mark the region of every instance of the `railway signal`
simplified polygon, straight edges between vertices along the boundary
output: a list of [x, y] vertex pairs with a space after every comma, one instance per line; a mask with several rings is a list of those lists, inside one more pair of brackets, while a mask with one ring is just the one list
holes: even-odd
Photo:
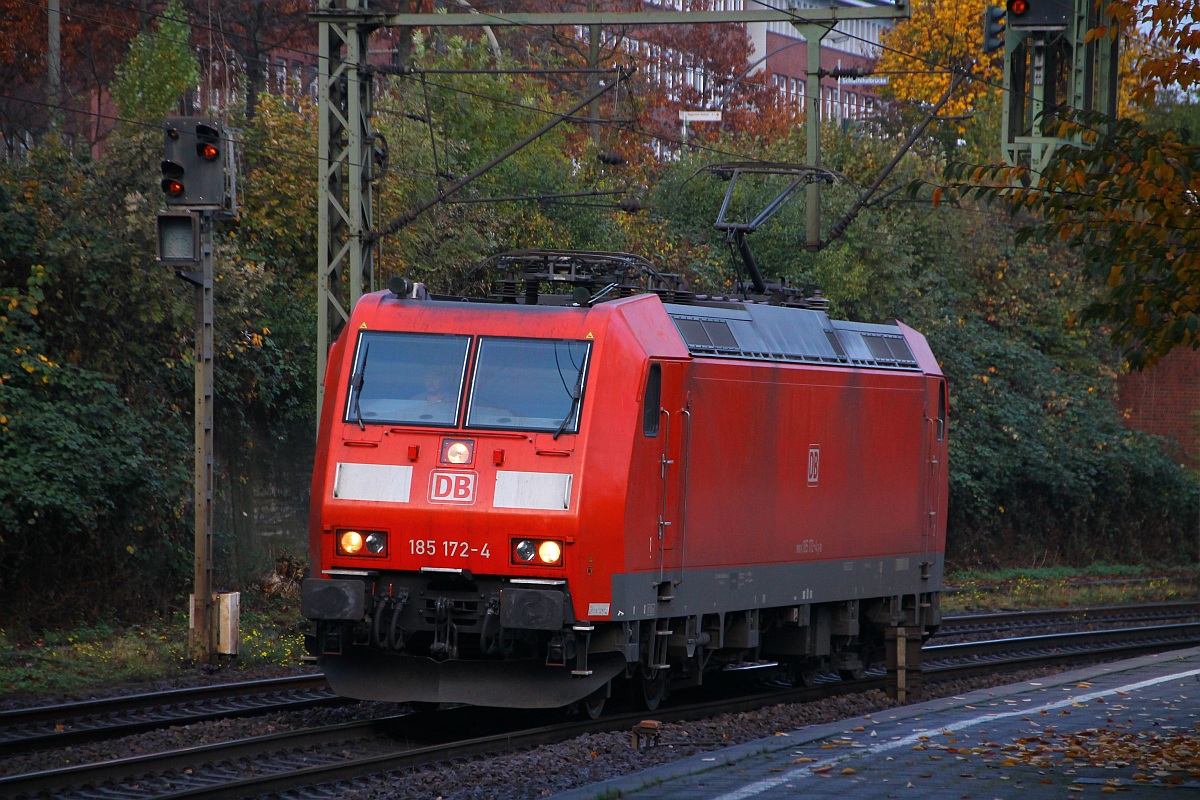
[[[203, 254], [201, 232], [201, 215], [193, 210], [159, 212], [157, 220], [158, 262], [171, 266], [182, 276], [200, 269]], [[187, 277], [192, 283], [198, 282], [192, 277]]]
[[[990, 53], [1004, 48], [1007, 25], [1007, 8], [989, 5], [985, 7], [984, 16], [983, 53]], [[1023, 3], [1027, 5], [1028, 0], [1012, 0], [1009, 4], [1010, 6]]]
[[161, 187], [168, 205], [201, 208], [222, 208], [226, 203], [226, 180], [225, 135], [218, 122], [208, 119], [181, 117], [173, 117], [166, 120], [164, 126], [164, 158], [161, 165], [162, 178]]
[[[214, 375], [213, 352], [213, 230], [216, 219], [228, 218], [236, 213], [236, 176], [232, 168], [232, 137], [215, 119], [171, 116], [164, 121], [164, 151], [161, 166], [161, 187], [170, 210], [158, 213], [158, 262], [175, 268], [176, 275], [194, 285], [196, 300], [195, 360], [194, 587], [191, 599], [189, 648], [194, 659], [203, 664], [215, 664], [218, 651], [236, 653], [236, 646], [221, 648], [216, 623], [227, 621], [236, 630], [237, 598], [212, 594], [213, 556], [213, 419]], [[236, 635], [224, 637], [236, 643]]]
[[1006, 5], [1008, 26], [1015, 30], [1047, 30], [1066, 29], [1074, 9], [1073, 0], [1008, 0]]

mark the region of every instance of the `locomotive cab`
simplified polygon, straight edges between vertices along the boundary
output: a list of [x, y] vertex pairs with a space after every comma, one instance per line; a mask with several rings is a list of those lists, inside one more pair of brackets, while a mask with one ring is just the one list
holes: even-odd
[[319, 656], [334, 689], [347, 696], [430, 702], [447, 701], [557, 707], [596, 691], [626, 667], [618, 651], [589, 656], [591, 623], [576, 610], [576, 573], [596, 575], [595, 564], [580, 566], [578, 552], [595, 524], [582, 525], [583, 505], [602, 497], [602, 480], [586, 495], [580, 490], [591, 427], [626, 440], [607, 413], [590, 411], [614, 390], [592, 376], [603, 350], [623, 347], [622, 336], [607, 337], [611, 314], [582, 307], [521, 308], [406, 300], [382, 293], [364, 299], [331, 355], [314, 488], [312, 552], [322, 576], [303, 585], [303, 614], [314, 622], [308, 649]]

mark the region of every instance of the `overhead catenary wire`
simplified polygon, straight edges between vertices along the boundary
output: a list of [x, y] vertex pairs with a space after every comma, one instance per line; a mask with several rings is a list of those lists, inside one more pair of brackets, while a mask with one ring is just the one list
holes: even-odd
[[[839, 33], [844, 33], [847, 37], [859, 40], [874, 46], [878, 46], [882, 49], [887, 49], [897, 53], [931, 65], [940, 67], [943, 71], [949, 71], [948, 68], [942, 67], [935, 62], [929, 59], [925, 59], [893, 48], [889, 48], [880, 43], [876, 43], [868, 39], [846, 32], [839, 31]], [[231, 34], [222, 27], [207, 26], [184, 19], [179, 21], [184, 22], [195, 28], [216, 30], [224, 35], [230, 35], [239, 36], [242, 38], [249, 38], [242, 35], [236, 34]], [[132, 11], [137, 12], [135, 7], [116, 2], [116, 0], [95, 0], [95, 2], [106, 4]], [[276, 49], [281, 49], [287, 51], [305, 55], [312, 58], [317, 56], [310, 51], [306, 51], [281, 45]], [[791, 11], [788, 15], [798, 22], [803, 22], [817, 25], [801, 14]], [[775, 10], [783, 11], [783, 9], [778, 9], [762, 0], [751, 0], [751, 1]], [[827, 25], [822, 23], [819, 25], [827, 30], [833, 30], [837, 23]], [[27, 4], [42, 7], [40, 3], [35, 3], [30, 0], [16, 0]], [[152, 18], [174, 19], [162, 14], [152, 14]], [[675, 141], [666, 137], [659, 136], [658, 139], [667, 143], [672, 143]], [[974, 81], [979, 81], [982, 79], [978, 76], [971, 75], [967, 77]], [[359, 67], [366, 70], [375, 68], [368, 65], [359, 65]], [[503, 14], [492, 14], [499, 19], [503, 19]], [[446, 87], [453, 91], [458, 91], [457, 87]], [[146, 31], [147, 35], [162, 35]], [[636, 54], [627, 54], [638, 60]], [[604, 121], [600, 120], [600, 124], [611, 124]], [[990, 85], [995, 86], [995, 84], [990, 82], [984, 82]], [[89, 113], [87, 112], [73, 111], [76, 113]], [[643, 131], [642, 135], [647, 135], [648, 132]], [[269, 60], [262, 62], [269, 65]], [[537, 26], [520, 26], [523, 27], [539, 27]], [[554, 113], [552, 112], [542, 112], [545, 113]], [[99, 22], [102, 20], [95, 20]]]
[[[954, 68], [943, 65], [933, 60], [886, 46], [881, 43], [848, 32], [838, 31], [842, 35], [913, 59], [937, 68], [940, 72], [954, 72]], [[193, 29], [208, 30], [235, 38], [248, 39], [254, 38], [231, 32], [220, 26], [205, 25], [191, 20], [174, 18], [161, 13], [151, 13], [151, 19], [168, 19], [190, 25]], [[796, 22], [817, 25], [831, 31], [836, 27], [836, 23], [829, 24], [816, 22], [792, 10], [777, 8], [762, 0], [749, 1], [786, 14]], [[280, 44], [272, 46], [275, 49], [302, 55], [314, 60], [318, 59], [320, 54]], [[137, 13], [141, 13], [136, 7], [112, 0], [92, 0], [97, 3], [110, 5]], [[108, 20], [76, 14], [74, 16], [101, 24], [110, 24]], [[127, 26], [115, 26], [151, 36], [162, 36], [156, 32], [144, 31]], [[14, 0], [19, 3], [40, 8], [46, 7], [35, 0]], [[993, 82], [984, 80], [979, 76], [968, 76], [971, 80], [985, 83], [995, 88], [1003, 88]], [[357, 68], [365, 71], [378, 70], [375, 66], [368, 64], [356, 64]], [[501, 20], [506, 19], [503, 13], [487, 12], [488, 16]], [[624, 54], [635, 60], [653, 60], [633, 53]], [[513, 27], [530, 28], [541, 27], [522, 23]], [[268, 60], [260, 60], [265, 67], [272, 63]], [[436, 28], [436, 22], [431, 21], [430, 26]]]
[[[220, 26], [207, 25], [189, 20], [170, 17], [162, 13], [142, 12], [136, 5], [129, 5], [113, 0], [91, 0], [96, 3], [113, 6], [155, 19], [169, 19], [190, 25], [194, 29], [213, 31], [232, 38], [253, 39], [247, 35], [231, 32]], [[962, 70], [941, 63], [933, 59], [907, 52], [850, 32], [838, 30], [839, 35], [903, 56], [928, 65], [936, 71], [951, 75]], [[794, 9], [779, 8], [764, 0], [747, 0], [751, 3], [786, 14], [796, 23], [813, 24], [832, 32], [838, 23], [816, 22]], [[320, 57], [318, 53], [282, 44], [273, 44], [272, 49], [303, 55], [314, 60]], [[1004, 91], [1003, 86], [980, 75], [968, 74], [965, 79]], [[103, 24], [111, 24], [109, 20], [86, 16], [73, 12], [69, 15]], [[24, 5], [45, 8], [45, 4], [32, 0], [13, 0]], [[124, 26], [115, 26], [147, 35], [156, 36], [160, 34]], [[500, 20], [506, 19], [504, 12], [486, 12], [487, 16]], [[540, 28], [540, 26], [523, 23], [512, 27], [531, 28]], [[366, 70], [372, 69], [370, 64], [358, 64], [358, 68]], [[644, 60], [636, 54], [626, 53], [625, 55], [636, 60]], [[269, 66], [272, 61], [259, 59], [264, 66]], [[430, 27], [436, 27], [436, 22], [431, 20]]]
[[[118, 116], [96, 111], [78, 109], [63, 105], [36, 101], [4, 95], [0, 96], [8, 99], [40, 106], [50, 109], [63, 110], [74, 114], [112, 121], [157, 127]], [[150, 15], [152, 19], [170, 19], [188, 24], [194, 29], [214, 31], [223, 35], [229, 34], [221, 27], [194, 23], [185, 18], [181, 20], [159, 13]], [[677, 140], [655, 135], [652, 131], [638, 131], [641, 136], [653, 138], [672, 144], [682, 144]], [[163, 37], [163, 34], [128, 26], [117, 25], [116, 27], [154, 37]], [[138, 8], [110, 0], [94, 0], [97, 2], [136, 12]], [[317, 54], [307, 51], [280, 45], [279, 49], [316, 58]], [[460, 87], [442, 84], [442, 88], [471, 95], [471, 92]], [[78, 18], [100, 23], [108, 24], [108, 20], [76, 14]], [[43, 4], [27, 0], [16, 0], [17, 2], [43, 9]], [[525, 107], [552, 116], [555, 112], [531, 106]], [[479, 94], [475, 96], [497, 102], [505, 102], [485, 95]], [[612, 125], [610, 121], [596, 120], [601, 124]], [[731, 155], [725, 151], [713, 150], [724, 155]], [[249, 38], [239, 34], [231, 34], [243, 38]], [[271, 62], [267, 60], [262, 62], [268, 66]], [[350, 166], [361, 166], [352, 162]], [[370, 67], [374, 70], [381, 71], [376, 67]]]
[[[423, 87], [433, 87], [482, 99], [487, 101], [523, 109], [550, 116], [557, 116], [558, 112], [531, 105], [520, 103], [447, 83], [427, 80], [426, 74], [440, 74], [434, 71], [427, 72], [420, 70], [398, 70], [400, 77], [410, 79], [419, 77]], [[604, 120], [595, 120], [607, 127], [617, 127], [635, 135], [677, 146], [684, 146], [713, 153], [725, 157], [739, 157], [748, 160], [754, 160], [752, 156], [742, 156], [736, 153], [709, 145], [686, 142], [679, 138], [669, 137], [656, 132], [639, 128], [624, 121]], [[405, 112], [383, 106], [382, 113], [404, 114]], [[426, 105], [426, 125], [429, 118], [428, 106]], [[584, 121], [583, 119], [572, 117], [570, 121]], [[611, 68], [602, 71], [613, 72]]]
[[508, 148], [501, 154], [445, 189], [439, 191], [435, 197], [412, 208], [394, 218], [380, 230], [372, 232], [367, 236], [369, 241], [374, 241], [391, 234], [411, 223], [418, 216], [477, 178], [521, 149], [599, 97], [611, 90], [619, 81], [602, 87], [566, 112], [547, 122], [536, 131]]
[[[0, 95], [14, 101], [32, 103], [50, 108], [60, 108], [72, 113], [93, 116], [97, 118], [129, 122], [135, 122], [130, 120], [124, 120], [113, 115], [107, 115], [100, 112], [84, 111], [63, 106], [57, 106], [53, 104], [41, 103], [24, 98], [18, 98], [5, 95]], [[899, 54], [947, 71], [947, 69], [931, 59], [925, 58], [877, 43], [851, 33], [839, 31], [847, 36]], [[654, 132], [623, 125], [624, 129], [634, 134], [673, 144], [685, 144], [677, 140]], [[241, 36], [241, 38], [249, 38], [238, 34], [229, 32], [222, 27], [194, 23], [189, 20], [185, 19], [180, 21], [185, 22], [194, 28], [216, 30], [224, 35]], [[135, 13], [141, 13], [135, 6], [127, 5], [111, 0], [95, 0], [95, 2], [106, 4], [128, 10]], [[279, 45], [275, 49], [301, 54], [311, 57], [315, 55], [310, 51], [289, 47], [285, 45]], [[967, 75], [966, 79], [996, 86], [994, 82], [984, 81], [977, 75]], [[811, 22], [801, 14], [790, 11], [790, 16], [799, 22]], [[22, 3], [40, 8], [44, 8], [43, 4], [31, 2], [27, 0], [16, 0]], [[165, 14], [150, 14], [150, 18], [157, 18], [168, 19]], [[153, 36], [162, 35], [149, 31], [142, 31], [138, 29], [139, 33]], [[463, 91], [460, 87], [446, 86], [445, 88], [450, 91]], [[750, 0], [762, 5], [774, 8], [761, 0]], [[552, 114], [553, 112], [529, 107], [534, 110], [538, 110], [542, 113]], [[822, 25], [827, 30], [832, 30], [836, 25]], [[713, 152], [718, 152], [724, 155], [733, 155], [722, 151], [713, 149]], [[600, 119], [601, 124], [612, 125], [612, 123]], [[78, 17], [88, 19], [85, 15], [74, 14]], [[135, 30], [128, 26], [117, 26], [131, 30]], [[688, 142], [687, 146], [694, 146], [696, 142]], [[95, 20], [104, 22], [111, 24], [109, 20]], [[270, 60], [266, 60], [262, 63], [270, 64]], [[634, 54], [628, 54], [635, 58]]]
[[[738, 154], [712, 147], [663, 136], [651, 131], [646, 131], [636, 128], [629, 128], [631, 133], [648, 138], [688, 147], [695, 150], [703, 150], [721, 156], [737, 156]], [[93, 116], [110, 121], [123, 123], [160, 131], [161, 125], [157, 123], [149, 123], [99, 112], [88, 112]], [[275, 146], [257, 145], [255, 149], [264, 152], [271, 152], [287, 155], [318, 159], [319, 157], [309, 152], [303, 152]], [[0, 98], [65, 111], [73, 111], [69, 107], [47, 103], [0, 93]], [[620, 210], [613, 206], [599, 206], [595, 204], [572, 204], [572, 205], [608, 208]], [[1092, 197], [1096, 196], [1084, 192], [1060, 193]], [[907, 202], [930, 205], [928, 200], [915, 200]], [[925, 184], [935, 188], [942, 185], [927, 181], [921, 181]], [[998, 215], [1004, 212], [978, 212], [993, 215]], [[438, 177], [435, 173], [422, 173], [428, 177]], [[496, 198], [498, 202], [509, 198]], [[555, 201], [554, 197], [549, 197], [549, 201]], [[648, 206], [642, 210], [651, 211]], [[543, 199], [539, 196], [530, 199]]]
[[[674, 140], [668, 137], [664, 137], [654, 132], [631, 128], [633, 127], [627, 125], [626, 129], [635, 134], [667, 142], [673, 142], [677, 144], [684, 144], [678, 140]], [[891, 48], [886, 47], [880, 43], [870, 43], [875, 44], [883, 49], [887, 49], [900, 54], [934, 66], [940, 66], [936, 62], [929, 59], [925, 59], [915, 55]], [[307, 51], [281, 46], [280, 46], [275, 49], [282, 49], [298, 53], [303, 53], [311, 56], [312, 54]], [[109, 4], [135, 11], [137, 10], [132, 7], [124, 5], [106, 0], [98, 0], [101, 2], [109, 2]], [[119, 119], [110, 115], [96, 113], [93, 115], [99, 118]], [[971, 80], [988, 83], [990, 82], [984, 81], [977, 76], [967, 75], [966, 77]], [[806, 21], [800, 14], [791, 14], [798, 21]], [[854, 38], [869, 42], [870, 41], [849, 33], [844, 35]], [[554, 113], [542, 110], [535, 107], [528, 107], [532, 110], [537, 110], [542, 112], [540, 113]], [[447, 86], [446, 89], [453, 91], [462, 91], [456, 87]], [[213, 29], [218, 30], [224, 35], [229, 33], [222, 28], [215, 28]], [[759, 2], [760, 4], [767, 5], [760, 0], [752, 0], [752, 2]], [[823, 26], [828, 30], [832, 30], [834, 26]], [[165, 15], [150, 15], [156, 17], [165, 18]], [[271, 63], [269, 59], [262, 62], [266, 64]], [[485, 95], [476, 95], [479, 97], [487, 99]], [[201, 26], [193, 25], [193, 27], [209, 27], [207, 26]], [[41, 104], [46, 106], [51, 107], [51, 104]], [[496, 102], [504, 102], [502, 101], [497, 101], [493, 98], [490, 98]], [[53, 106], [60, 108], [66, 108], [59, 106]], [[8, 98], [16, 100], [19, 98]], [[714, 150], [714, 152], [722, 152], [720, 151]], [[68, 111], [73, 109], [64, 109]]]
[[[161, 130], [161, 125], [157, 123], [149, 123], [98, 112], [88, 112], [89, 115], [116, 122], [120, 122], [155, 130]], [[0, 92], [0, 99], [26, 103], [64, 111], [73, 111], [68, 107], [8, 95]], [[309, 153], [277, 147], [259, 145], [254, 148], [264, 152], [274, 152], [287, 155], [316, 158], [318, 157]], [[958, 206], [949, 206], [957, 210], [989, 216], [1008, 216], [1008, 212], [996, 212], [963, 208]], [[1058, 191], [1050, 194], [1096, 198], [1101, 196], [1097, 194], [1075, 191]], [[905, 201], [906, 205], [919, 205], [932, 206], [931, 201], [920, 198]], [[722, 156], [738, 155], [713, 148], [699, 148]], [[921, 182], [934, 188], [952, 188], [923, 179]], [[641, 133], [648, 138], [664, 139], [665, 138], [648, 131]], [[694, 143], [668, 139], [677, 144], [695, 147]], [[1168, 225], [1168, 229], [1189, 230], [1193, 229]], [[620, 210], [615, 207], [601, 206], [615, 210]], [[649, 207], [642, 207], [649, 212], [653, 210]], [[1033, 170], [1028, 170], [1034, 174], [1040, 174]], [[431, 178], [433, 174], [425, 173]]]

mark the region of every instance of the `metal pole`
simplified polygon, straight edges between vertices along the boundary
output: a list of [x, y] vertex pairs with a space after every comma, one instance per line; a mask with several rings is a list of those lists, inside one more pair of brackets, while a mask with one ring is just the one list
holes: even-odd
[[[599, 99], [596, 94], [599, 84], [599, 74], [590, 71], [587, 76], [587, 93], [595, 98], [589, 106], [589, 134], [595, 146], [600, 147]], [[595, 70], [599, 67], [601, 26], [593, 23], [589, 28], [588, 56], [587, 65], [590, 70]], [[588, 0], [587, 11], [595, 11], [595, 0]]]
[[[820, 75], [821, 63], [821, 41], [830, 29], [826, 26], [811, 24], [796, 24], [795, 26], [806, 41], [807, 61], [806, 84], [806, 164], [811, 167], [819, 167], [821, 163], [820, 153], [821, 101]], [[821, 199], [819, 182], [812, 182], [806, 188], [806, 249], [815, 252], [821, 249], [820, 230]]]
[[[374, 249], [367, 236], [373, 228], [372, 201], [373, 138], [372, 131], [373, 72], [367, 68], [370, 26], [357, 25], [346, 39], [346, 99], [348, 156], [347, 161], [347, 187], [349, 215], [349, 258], [350, 300], [346, 311], [352, 311], [355, 304], [364, 293], [375, 290], [373, 255]], [[365, 9], [368, 0], [358, 0]]]
[[195, 386], [195, 460], [194, 508], [195, 518], [194, 545], [194, 591], [192, 599], [192, 625], [190, 631], [190, 649], [194, 660], [205, 665], [216, 662], [216, 642], [212, 596], [213, 576], [212, 542], [213, 538], [213, 446], [214, 344], [213, 327], [214, 313], [213, 290], [213, 211], [201, 211], [201, 235], [202, 280], [195, 293], [195, 355], [194, 364]]
[[336, 333], [347, 320], [355, 303], [373, 282], [372, 243], [368, 235], [373, 228], [371, 180], [372, 148], [372, 78], [366, 65], [369, 35], [377, 23], [366, 9], [369, 0], [319, 0], [322, 11], [345, 11], [350, 22], [334, 22], [319, 16], [319, 152], [320, 186], [318, 249], [317, 409], [321, 407], [328, 349]]
[[47, 101], [50, 107], [50, 117], [51, 127], [57, 127], [61, 123], [62, 117], [59, 107], [61, 98], [61, 23], [60, 0], [49, 0], [47, 10], [48, 31], [47, 50]]

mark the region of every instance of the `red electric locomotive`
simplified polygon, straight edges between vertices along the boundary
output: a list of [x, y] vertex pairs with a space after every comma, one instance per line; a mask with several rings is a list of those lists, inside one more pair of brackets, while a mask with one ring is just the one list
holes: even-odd
[[798, 676], [823, 668], [854, 674], [881, 654], [888, 625], [926, 636], [939, 622], [946, 507], [946, 382], [923, 336], [902, 324], [864, 324], [830, 320], [822, 310], [663, 292], [631, 295], [616, 284], [548, 300], [534, 288], [487, 303], [383, 291], [363, 297], [330, 352], [312, 492], [311, 550], [314, 574], [303, 585], [303, 615], [312, 622], [308, 641], [336, 693], [359, 699], [555, 708], [583, 700], [595, 710], [617, 679], [630, 679], [652, 709], [673, 684], [699, 684], [707, 672], [777, 665]]

